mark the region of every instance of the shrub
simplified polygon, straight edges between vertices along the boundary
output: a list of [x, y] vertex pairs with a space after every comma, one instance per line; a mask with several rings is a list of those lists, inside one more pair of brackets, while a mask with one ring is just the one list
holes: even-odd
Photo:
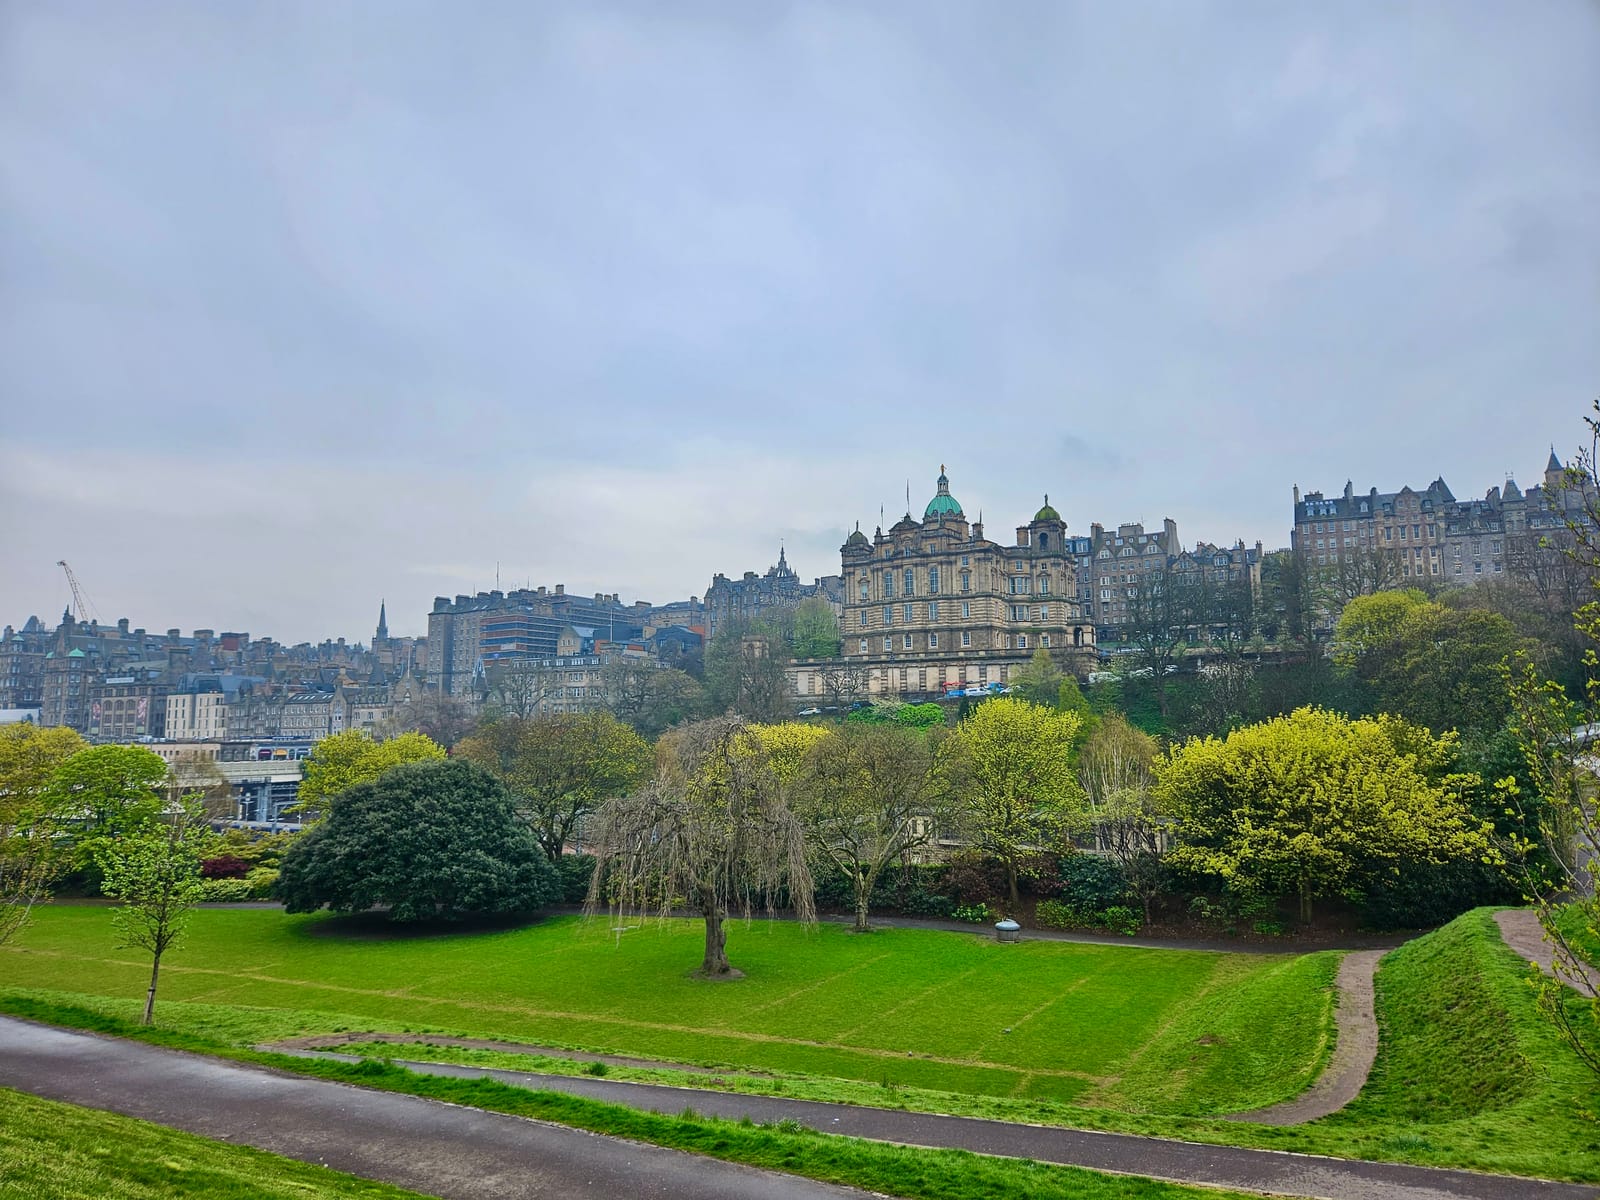
[[593, 856], [584, 854], [562, 855], [554, 865], [559, 880], [560, 898], [562, 902], [570, 904], [582, 904], [586, 900], [595, 863]]
[[1006, 894], [1008, 889], [1003, 865], [974, 851], [967, 851], [951, 857], [938, 881], [939, 892], [961, 905], [984, 903]]
[[1110, 931], [1126, 936], [1136, 936], [1142, 928], [1142, 919], [1139, 911], [1127, 906], [1116, 905], [1106, 908], [1100, 915], [1101, 924]]
[[258, 867], [250, 871], [245, 877], [244, 881], [249, 889], [249, 898], [253, 900], [270, 900], [280, 874], [277, 869]]
[[202, 860], [200, 871], [203, 879], [234, 880], [245, 878], [250, 868], [250, 864], [240, 858], [230, 854]]
[[1121, 868], [1111, 859], [1092, 854], [1078, 853], [1059, 859], [1058, 875], [1060, 880], [1059, 893], [1062, 899], [1083, 909], [1094, 911], [1100, 911], [1126, 900], [1130, 894], [1127, 880]]
[[324, 820], [299, 838], [284, 856], [277, 886], [289, 913], [312, 912], [325, 906], [339, 912], [360, 912], [387, 905], [392, 920], [409, 921], [527, 912], [560, 897], [561, 881], [515, 809], [511, 795], [491, 775], [467, 761], [456, 759], [404, 764], [391, 769], [375, 781], [345, 789]]
[[1035, 920], [1041, 927], [1068, 930], [1094, 928], [1097, 923], [1093, 914], [1084, 912], [1075, 905], [1068, 902], [1052, 899], [1040, 901], [1035, 909]]
[[987, 905], [983, 903], [964, 905], [954, 908], [951, 913], [953, 919], [979, 924], [987, 922], [990, 918], [991, 912]]
[[202, 880], [201, 901], [211, 903], [228, 903], [249, 901], [254, 898], [249, 884], [245, 879], [233, 878], [211, 878]]

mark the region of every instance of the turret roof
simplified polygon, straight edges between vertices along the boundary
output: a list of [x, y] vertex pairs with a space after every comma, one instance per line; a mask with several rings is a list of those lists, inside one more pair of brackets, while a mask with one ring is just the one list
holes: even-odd
[[929, 502], [925, 509], [924, 520], [943, 515], [960, 517], [964, 515], [959, 503], [949, 492], [949, 481], [942, 464], [941, 473], [937, 481], [937, 490], [935, 495]]

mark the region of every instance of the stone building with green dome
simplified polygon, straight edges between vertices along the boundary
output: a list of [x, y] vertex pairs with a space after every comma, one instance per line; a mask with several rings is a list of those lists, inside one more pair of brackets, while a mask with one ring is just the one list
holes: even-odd
[[841, 547], [843, 657], [836, 663], [796, 662], [791, 671], [799, 698], [837, 699], [837, 678], [846, 674], [859, 695], [932, 697], [962, 687], [1002, 684], [1041, 647], [1061, 657], [1092, 656], [1095, 642], [1093, 621], [1083, 612], [1078, 583], [1078, 557], [1064, 521], [1047, 499], [1029, 522], [1016, 527], [1016, 544], [1005, 545], [986, 539], [982, 520], [969, 521], [943, 467], [919, 521], [909, 511], [886, 532], [880, 526], [870, 538], [857, 527]]

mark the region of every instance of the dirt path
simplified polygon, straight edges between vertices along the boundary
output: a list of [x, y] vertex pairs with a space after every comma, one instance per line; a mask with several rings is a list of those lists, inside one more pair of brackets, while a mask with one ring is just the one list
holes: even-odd
[[[1536, 911], [1531, 909], [1505, 909], [1495, 912], [1494, 917], [1505, 943], [1526, 962], [1535, 962], [1547, 974], [1555, 976], [1553, 947], [1546, 941]], [[1600, 968], [1579, 966], [1590, 990], [1590, 994], [1600, 996]], [[1574, 985], [1571, 979], [1563, 979], [1570, 986]]]
[[1280, 1126], [1299, 1124], [1325, 1117], [1348, 1105], [1363, 1088], [1377, 1056], [1379, 1034], [1375, 1014], [1375, 974], [1384, 950], [1351, 951], [1341, 962], [1336, 978], [1338, 998], [1335, 1047], [1327, 1067], [1308, 1090], [1291, 1101], [1250, 1112], [1229, 1115], [1230, 1120]]

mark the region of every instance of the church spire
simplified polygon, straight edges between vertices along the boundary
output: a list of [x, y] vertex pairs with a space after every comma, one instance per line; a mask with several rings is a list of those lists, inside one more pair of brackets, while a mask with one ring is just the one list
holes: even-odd
[[386, 600], [380, 600], [380, 613], [375, 635], [375, 640], [380, 641], [388, 639], [388, 632], [386, 618]]

